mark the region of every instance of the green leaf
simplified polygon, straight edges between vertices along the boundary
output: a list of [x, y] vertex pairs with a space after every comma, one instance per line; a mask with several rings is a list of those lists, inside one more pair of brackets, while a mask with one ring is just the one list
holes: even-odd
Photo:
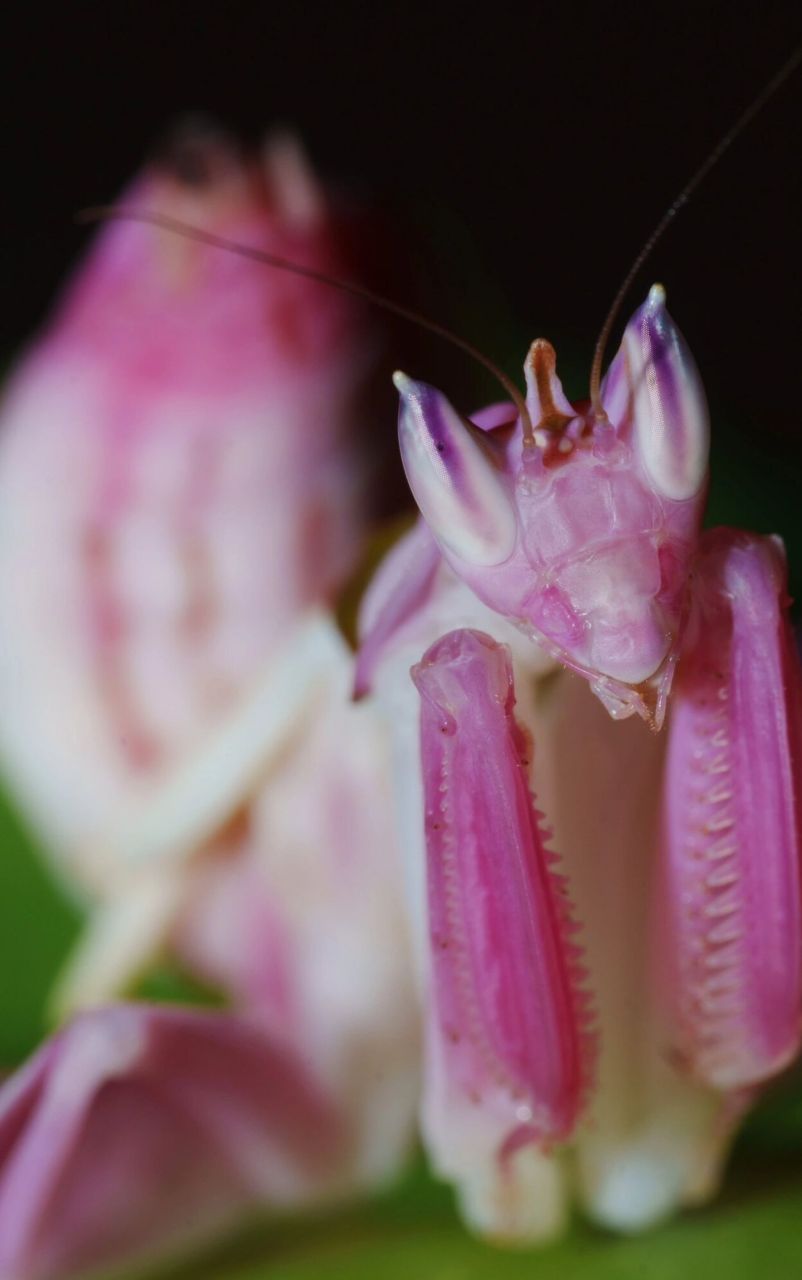
[[225, 1007], [228, 1002], [224, 993], [201, 981], [182, 967], [170, 957], [164, 957], [160, 963], [147, 971], [135, 985], [130, 994], [132, 998], [145, 1001], [217, 1008]]
[[51, 877], [30, 836], [4, 795], [0, 792], [0, 1011], [0, 1068], [11, 1068], [33, 1050], [46, 1028], [46, 1004], [53, 980], [77, 934], [81, 919], [80, 909], [69, 900]]
[[798, 1158], [792, 1166], [742, 1159], [725, 1195], [710, 1207], [682, 1215], [666, 1225], [636, 1238], [615, 1237], [584, 1224], [576, 1226], [564, 1241], [540, 1250], [504, 1251], [471, 1239], [458, 1223], [445, 1193], [420, 1174], [396, 1193], [366, 1208], [317, 1221], [302, 1220], [250, 1239], [200, 1266], [169, 1272], [170, 1280], [694, 1280], [698, 1277], [724, 1275], [729, 1280], [798, 1280], [802, 1272], [802, 1174]]

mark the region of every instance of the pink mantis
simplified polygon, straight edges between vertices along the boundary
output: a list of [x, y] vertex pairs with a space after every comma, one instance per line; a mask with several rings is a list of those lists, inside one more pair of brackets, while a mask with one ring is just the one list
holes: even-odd
[[[631, 320], [594, 404], [574, 407], [563, 394], [550, 345], [536, 341], [526, 361], [526, 406], [496, 406], [466, 420], [435, 389], [396, 374], [401, 400], [399, 432], [404, 469], [425, 521], [393, 552], [365, 601], [358, 689], [373, 689], [389, 709], [403, 752], [414, 752], [419, 715], [421, 791], [409, 785], [404, 797], [412, 896], [428, 1011], [423, 1128], [437, 1167], [458, 1185], [468, 1220], [491, 1234], [528, 1239], [553, 1229], [564, 1199], [549, 1148], [578, 1132], [581, 1194], [596, 1217], [623, 1227], [643, 1225], [677, 1202], [709, 1191], [734, 1119], [760, 1085], [794, 1059], [800, 1044], [799, 665], [788, 622], [785, 565], [781, 541], [728, 529], [700, 532], [706, 490], [708, 426], [704, 394], [692, 360], [656, 286]], [[661, 787], [662, 824], [640, 824], [638, 850], [626, 856], [604, 828], [610, 803], [586, 775], [555, 780], [554, 693], [542, 677], [558, 665], [584, 679], [614, 720], [638, 715], [655, 731], [668, 721], [662, 783], [659, 739], [642, 727], [633, 769], [631, 730], [623, 748], [614, 804], [641, 806]], [[611, 1059], [645, 1053], [652, 1094], [638, 1119], [610, 1119]], [[579, 886], [577, 913], [528, 785], [542, 770], [558, 813], [544, 812], [565, 830], [564, 867]], [[562, 767], [581, 767], [590, 711], [575, 714], [574, 747]], [[582, 848], [558, 790], [573, 783], [572, 807], [587, 812]], [[633, 944], [616, 969], [604, 960], [620, 928]], [[620, 900], [618, 913], [599, 891], [605, 858]], [[612, 1026], [608, 1011], [632, 979], [628, 1014]], [[419, 713], [402, 674], [415, 650]], [[588, 696], [561, 678], [560, 698], [581, 706]], [[592, 938], [586, 973], [574, 913]], [[601, 1048], [601, 1092], [593, 1098], [595, 1039]], [[614, 727], [602, 736], [602, 755], [618, 753]], [[623, 1026], [634, 1010], [639, 1032], [627, 1042]], [[577, 1127], [586, 1108], [592, 1117], [585, 1138]], [[589, 865], [601, 879], [588, 894]], [[596, 1038], [591, 1009], [602, 1006]]]
[[[595, 1218], [623, 1229], [639, 1228], [714, 1188], [731, 1125], [756, 1089], [792, 1059], [798, 1049], [800, 992], [797, 788], [798, 670], [786, 620], [782, 552], [777, 541], [725, 530], [701, 534], [707, 467], [707, 412], [699, 378], [657, 286], [627, 326], [620, 352], [588, 406], [571, 404], [562, 392], [549, 343], [535, 342], [526, 362], [527, 397], [463, 419], [436, 390], [399, 375], [401, 457], [424, 520], [390, 555], [365, 597], [354, 683], [369, 705], [346, 707], [342, 646], [331, 658], [330, 704], [308, 735], [317, 781], [333, 760], [386, 820], [381, 759], [384, 737], [366, 717], [385, 712], [395, 741], [394, 775], [426, 1041], [420, 1122], [434, 1167], [456, 1185], [468, 1224], [494, 1238], [525, 1242], [547, 1237], [563, 1225], [571, 1180]], [[367, 858], [351, 891], [337, 898], [348, 853], [332, 840], [331, 923], [313, 886], [325, 880], [315, 862], [299, 877], [295, 843], [309, 816], [312, 854], [328, 853], [316, 832], [304, 748], [254, 809], [265, 833], [287, 852], [272, 865], [299, 940], [285, 971], [317, 998], [289, 1057], [271, 983], [282, 928], [258, 911], [248, 849], [230, 877], [226, 863], [230, 833], [210, 798], [195, 760], [192, 788], [157, 790], [143, 822], [109, 823], [111, 848], [178, 856], [180, 900], [190, 882], [194, 907], [185, 913], [162, 892], [112, 977], [128, 971], [165, 935], [203, 971], [224, 982], [271, 1034], [242, 1046], [244, 1117], [220, 1104], [230, 1084], [223, 1070], [201, 1100], [215, 1139], [243, 1135], [249, 1107], [271, 1114], [253, 1080], [274, 1071], [294, 1104], [280, 1159], [278, 1202], [311, 1201], [376, 1179], [403, 1151], [414, 1053], [403, 930], [386, 928], [395, 907], [395, 871]], [[81, 1019], [38, 1064], [57, 1093], [87, 1034], [101, 1047], [93, 1067], [147, 1087], [152, 1073], [182, 1061], [163, 1025], [239, 1053], [240, 1021], [189, 1022], [110, 1009], [98, 1024]], [[351, 1066], [370, 1067], [371, 1044], [397, 1069], [398, 1125], [386, 1140], [387, 1093], [371, 1108]], [[10, 1257], [49, 1247], [45, 1187], [37, 1183], [29, 1236]], [[321, 1168], [305, 1178], [306, 1112], [328, 1137]], [[392, 855], [393, 840], [381, 823], [368, 821], [359, 846]], [[46, 1093], [33, 1067], [19, 1088], [32, 1109]], [[270, 1133], [266, 1153], [235, 1141], [236, 1150], [271, 1172]], [[247, 751], [232, 799], [253, 798]], [[349, 1057], [341, 1031], [355, 1011], [357, 1051]], [[360, 928], [345, 982], [330, 985]], [[293, 686], [284, 668], [265, 705]], [[339, 783], [322, 789], [326, 807], [343, 794]], [[10, 1169], [5, 1213], [21, 1183]], [[307, 1058], [318, 1070], [308, 1082], [297, 1068]], [[213, 864], [191, 875], [198, 850]], [[340, 1146], [343, 1112], [355, 1131]], [[179, 838], [173, 836], [177, 794], [182, 803]], [[13, 1089], [4, 1118], [16, 1124]], [[95, 860], [81, 871], [93, 883]]]

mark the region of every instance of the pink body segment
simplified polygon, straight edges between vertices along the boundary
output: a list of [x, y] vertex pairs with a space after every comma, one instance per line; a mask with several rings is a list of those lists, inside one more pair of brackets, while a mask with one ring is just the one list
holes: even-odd
[[785, 558], [778, 539], [717, 528], [704, 535], [694, 583], [694, 605], [675, 682], [663, 807], [664, 878], [661, 890], [663, 977], [678, 1053], [698, 1079], [724, 1090], [750, 1088], [789, 1064], [799, 1049], [802, 996], [802, 939], [800, 935], [800, 665], [787, 617]]

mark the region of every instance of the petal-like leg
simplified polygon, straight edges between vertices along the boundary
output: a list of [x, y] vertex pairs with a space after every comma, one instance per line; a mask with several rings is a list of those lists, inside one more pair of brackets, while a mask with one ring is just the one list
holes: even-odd
[[205, 1238], [255, 1206], [292, 1207], [336, 1192], [343, 1159], [347, 1163], [351, 1137], [335, 1106], [312, 1081], [302, 1061], [236, 1016], [143, 1005], [118, 1005], [82, 1015], [40, 1050], [34, 1059], [0, 1090], [0, 1275], [17, 1280], [48, 1280], [149, 1258]]
[[704, 535], [694, 582], [694, 608], [680, 662], [672, 712], [663, 817], [662, 976], [676, 1051], [694, 1076], [724, 1091], [748, 1090], [783, 1069], [799, 1051], [802, 996], [802, 944], [800, 914], [800, 669], [787, 617], [785, 557], [779, 540], [718, 528]]
[[[366, 596], [360, 615], [360, 649], [357, 659], [357, 672], [370, 669], [370, 695], [387, 727], [392, 744], [392, 771], [395, 796], [395, 816], [402, 856], [408, 914], [413, 935], [415, 964], [419, 979], [423, 958], [427, 950], [424, 819], [419, 739], [420, 700], [408, 673], [432, 643], [449, 631], [470, 628], [490, 633], [511, 650], [515, 670], [519, 711], [528, 714], [529, 695], [536, 680], [556, 669], [556, 662], [534, 644], [526, 634], [483, 604], [442, 559], [434, 568], [433, 579], [417, 594], [413, 581], [431, 549], [431, 536], [423, 522], [410, 531], [381, 565]], [[407, 576], [410, 590], [400, 588]]]
[[424, 1135], [439, 1171], [459, 1184], [466, 1214], [477, 1229], [508, 1238], [536, 1238], [560, 1226], [559, 1173], [536, 1151], [570, 1136], [584, 1100], [592, 1054], [586, 993], [582, 991], [564, 880], [555, 874], [528, 785], [530, 746], [513, 713], [515, 700], [509, 651], [481, 632], [457, 630], [433, 644], [412, 674], [421, 695], [421, 738], [426, 816], [431, 989], [427, 1031], [427, 1076], [423, 1108]]

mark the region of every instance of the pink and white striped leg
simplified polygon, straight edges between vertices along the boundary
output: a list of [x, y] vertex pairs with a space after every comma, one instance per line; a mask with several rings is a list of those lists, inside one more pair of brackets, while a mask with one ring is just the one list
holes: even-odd
[[579, 950], [574, 943], [564, 880], [556, 874], [527, 782], [531, 747], [513, 714], [515, 699], [509, 650], [480, 631], [453, 631], [432, 645], [412, 674], [422, 699], [421, 736], [427, 839], [430, 992], [423, 1120], [424, 1136], [437, 1169], [458, 1184], [466, 1217], [480, 1232], [526, 1240], [550, 1233], [561, 1221], [559, 1172], [543, 1152], [572, 1133], [586, 1094], [592, 1049], [587, 995], [580, 988]]
[[785, 556], [779, 539], [717, 528], [704, 535], [695, 577], [693, 611], [675, 685], [663, 807], [662, 974], [676, 1050], [695, 1078], [726, 1092], [749, 1090], [782, 1070], [799, 1052], [802, 997], [802, 947], [800, 912], [800, 732], [802, 725], [799, 661], [788, 621]]

